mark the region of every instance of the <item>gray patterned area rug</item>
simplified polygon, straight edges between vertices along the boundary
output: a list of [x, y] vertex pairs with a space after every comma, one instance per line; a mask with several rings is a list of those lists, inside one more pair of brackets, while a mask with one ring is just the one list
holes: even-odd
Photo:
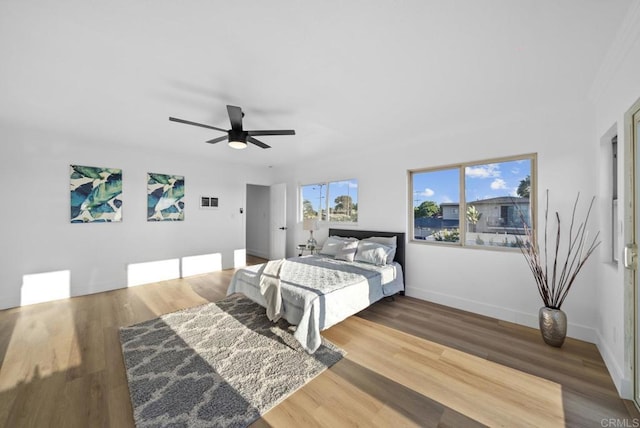
[[327, 341], [312, 355], [306, 353], [294, 338], [289, 324], [281, 319], [277, 324], [268, 320], [263, 308], [241, 295], [232, 295], [220, 301], [168, 314], [152, 320], [121, 329], [120, 334], [135, 422], [138, 427], [245, 427], [282, 401], [307, 382], [341, 359], [345, 352]]

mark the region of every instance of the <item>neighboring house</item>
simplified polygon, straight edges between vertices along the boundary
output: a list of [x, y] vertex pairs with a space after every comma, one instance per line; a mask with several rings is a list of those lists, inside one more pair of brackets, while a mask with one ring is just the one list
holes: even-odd
[[459, 227], [459, 203], [443, 203], [440, 205], [443, 215], [435, 217], [422, 217], [414, 219], [414, 237], [417, 239], [427, 239], [436, 232], [445, 229], [451, 230]]
[[[474, 206], [480, 214], [478, 223], [474, 226], [468, 223], [467, 227], [470, 232], [518, 235], [524, 235], [522, 217], [530, 224], [530, 206], [528, 198], [513, 197], [503, 196], [474, 201], [467, 203], [467, 207]], [[414, 222], [416, 237], [424, 239], [435, 231], [443, 229], [455, 229], [459, 227], [459, 204], [454, 202], [441, 203], [442, 217], [430, 217], [416, 218]]]
[[459, 220], [459, 203], [441, 203], [442, 215], [443, 220], [456, 220], [457, 224]]
[[513, 197], [496, 197], [467, 203], [467, 207], [474, 206], [481, 215], [478, 222], [475, 226], [475, 232], [480, 233], [503, 233], [516, 234], [520, 235], [524, 234], [523, 221], [523, 217], [529, 224], [530, 214], [530, 206], [528, 198]]

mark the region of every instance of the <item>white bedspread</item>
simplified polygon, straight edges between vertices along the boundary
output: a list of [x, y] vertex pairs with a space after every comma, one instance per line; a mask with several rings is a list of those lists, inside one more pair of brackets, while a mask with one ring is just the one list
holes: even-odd
[[[379, 266], [356, 262], [346, 262], [320, 256], [303, 256], [285, 260], [280, 267], [279, 276], [282, 299], [281, 314], [288, 322], [297, 326], [294, 336], [308, 352], [313, 353], [321, 344], [320, 331], [326, 329], [365, 308], [385, 296], [394, 294], [404, 289], [402, 270], [398, 264]], [[265, 297], [260, 293], [260, 280], [267, 264], [261, 264], [240, 269], [233, 276], [227, 294], [241, 293], [264, 307], [268, 307]]]

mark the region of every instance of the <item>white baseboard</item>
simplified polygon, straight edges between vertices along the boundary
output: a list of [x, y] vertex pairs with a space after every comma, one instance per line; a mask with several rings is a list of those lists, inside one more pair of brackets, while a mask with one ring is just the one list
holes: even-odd
[[[0, 310], [10, 309], [11, 308], [19, 306], [19, 297], [18, 299], [6, 297], [0, 297]], [[18, 300], [18, 302], [16, 305], [16, 300]]]
[[618, 392], [618, 393], [622, 398], [632, 400], [633, 398], [633, 381], [630, 376], [632, 376], [631, 370], [625, 371], [618, 363], [615, 358], [613, 353], [598, 330], [597, 335], [597, 340], [596, 345], [602, 357], [611, 377]]
[[[508, 308], [489, 304], [442, 293], [439, 293], [411, 287], [407, 287], [405, 293], [407, 296], [414, 297], [451, 307], [498, 319], [534, 328], [538, 328], [538, 313], [532, 314], [518, 311]], [[566, 336], [592, 343], [596, 343], [596, 331], [592, 328], [569, 322]]]

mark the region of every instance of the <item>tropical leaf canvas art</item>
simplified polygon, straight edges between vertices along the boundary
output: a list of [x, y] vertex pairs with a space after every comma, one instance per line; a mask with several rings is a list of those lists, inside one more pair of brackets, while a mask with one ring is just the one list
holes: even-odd
[[122, 222], [122, 169], [105, 168], [75, 165], [70, 165], [70, 223], [109, 222]]
[[184, 221], [184, 177], [182, 176], [148, 173], [147, 176], [148, 202], [147, 209], [148, 207], [147, 221]]

